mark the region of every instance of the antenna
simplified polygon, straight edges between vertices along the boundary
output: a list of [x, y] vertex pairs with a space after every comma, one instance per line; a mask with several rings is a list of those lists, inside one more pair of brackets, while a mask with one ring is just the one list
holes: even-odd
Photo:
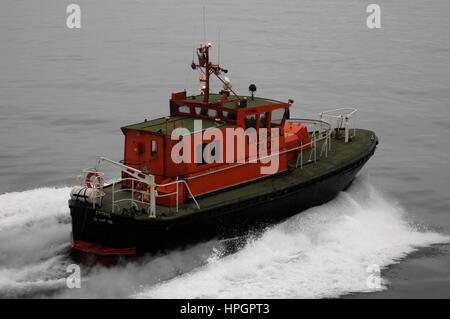
[[218, 60], [217, 64], [220, 65], [220, 53], [221, 37], [221, 30], [219, 27], [218, 36]]
[[206, 28], [205, 13], [205, 7], [203, 7], [203, 25], [204, 39], [204, 43], [206, 43]]

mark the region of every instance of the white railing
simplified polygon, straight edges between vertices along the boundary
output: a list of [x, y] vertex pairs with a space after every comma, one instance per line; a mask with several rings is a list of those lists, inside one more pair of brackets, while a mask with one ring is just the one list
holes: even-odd
[[[111, 194], [112, 198], [112, 205], [113, 209], [116, 207], [120, 207], [119, 203], [124, 202], [131, 202], [131, 206], [135, 207], [137, 209], [140, 207], [135, 203], [139, 203], [142, 205], [147, 206], [147, 210], [149, 214], [149, 217], [156, 217], [156, 215], [151, 213], [151, 201], [155, 201], [157, 197], [158, 198], [166, 197], [175, 195], [176, 207], [176, 213], [179, 209], [179, 193], [180, 195], [179, 186], [180, 183], [184, 184], [191, 197], [199, 210], [200, 207], [197, 201], [193, 195], [185, 180], [177, 180], [169, 183], [163, 184], [154, 184], [155, 190], [152, 197], [151, 187], [149, 187], [145, 190], [136, 189], [135, 185], [142, 182], [140, 180], [133, 178], [123, 178], [117, 182], [112, 184], [112, 190]], [[164, 187], [168, 186], [175, 184], [177, 185], [174, 192], [163, 194], [159, 194], [156, 189], [159, 187]], [[116, 184], [120, 184], [124, 181], [131, 181], [131, 189], [121, 187], [116, 191]], [[129, 198], [115, 199], [117, 193], [124, 192], [131, 192], [131, 196]], [[149, 201], [139, 200], [136, 194], [140, 194], [140, 198], [149, 198]]]
[[[311, 148], [312, 150], [309, 157], [308, 162], [316, 162], [318, 158], [323, 156], [324, 152], [327, 159], [328, 153], [331, 149], [331, 135], [332, 133], [331, 124], [327, 122], [322, 120], [306, 119], [297, 119], [293, 118], [288, 120], [291, 122], [298, 123], [307, 127], [307, 129], [310, 134], [310, 142], [294, 149], [298, 149], [296, 164], [296, 168], [298, 167], [303, 168], [303, 150], [306, 149]], [[318, 157], [317, 153], [317, 145], [322, 142], [321, 150]]]
[[[114, 211], [115, 207], [120, 207], [119, 203], [126, 202], [131, 202], [131, 206], [137, 209], [139, 208], [137, 203], [146, 206], [149, 217], [156, 218], [156, 198], [176, 195], [176, 210], [178, 213], [179, 207], [180, 184], [183, 184], [199, 210], [200, 208], [198, 203], [185, 180], [178, 180], [163, 184], [156, 184], [154, 175], [144, 173], [136, 169], [103, 157], [98, 157], [96, 168], [85, 169], [83, 172], [82, 181], [86, 181], [88, 174], [94, 174], [91, 176], [95, 176], [91, 184], [93, 190], [100, 189], [102, 190], [102, 196], [106, 195], [103, 191], [104, 185], [103, 178], [105, 174], [99, 171], [101, 163], [108, 163], [132, 177], [121, 178], [111, 183], [112, 190], [111, 193], [111, 200], [112, 210]], [[175, 191], [164, 194], [158, 194], [156, 187], [165, 187], [176, 184]], [[122, 185], [122, 182], [127, 182], [128, 180], [131, 184], [131, 188], [124, 188], [116, 189], [116, 185]], [[123, 192], [131, 192], [131, 196], [123, 198], [117, 199], [116, 200], [117, 194]], [[145, 187], [145, 189], [135, 189], [138, 184]], [[94, 208], [97, 203], [94, 199], [93, 204]]]
[[[335, 129], [337, 134], [343, 127], [345, 132], [345, 143], [347, 143], [350, 137], [349, 134], [350, 129], [354, 130], [353, 131], [353, 136], [357, 135], [356, 134], [356, 120], [354, 116], [358, 109], [355, 108], [339, 108], [337, 109], [329, 110], [319, 113], [320, 119], [321, 121], [325, 118], [331, 118], [336, 120], [336, 125]], [[351, 119], [352, 128], [349, 127]]]
[[297, 143], [283, 146], [283, 150], [259, 157], [255, 155], [246, 159], [246, 161], [235, 165], [231, 165], [218, 169], [213, 168], [207, 172], [189, 177], [185, 179], [190, 180], [231, 169], [254, 162], [257, 160], [261, 160], [281, 155], [293, 151], [298, 150], [301, 162], [299, 166], [303, 167], [303, 149], [313, 148], [313, 152], [310, 154], [310, 158], [308, 161], [316, 162], [318, 157], [317, 154], [317, 143], [323, 141], [322, 148], [319, 157], [325, 153], [326, 158], [328, 156], [328, 152], [331, 148], [331, 125], [327, 122], [321, 120], [305, 119], [289, 119], [290, 122], [298, 122], [307, 127], [309, 132], [312, 132], [309, 143], [300, 145]]
[[[147, 202], [142, 200], [137, 199], [136, 193], [140, 194], [142, 199], [146, 196], [150, 195], [150, 192], [139, 190], [135, 188], [135, 184], [141, 183], [141, 181], [137, 179], [133, 178], [121, 178], [118, 182], [112, 183], [111, 199], [112, 211], [114, 212], [115, 207], [120, 208], [119, 203], [124, 202], [131, 202], [131, 206], [135, 207], [136, 209], [140, 209], [136, 203], [141, 203], [141, 205], [147, 206], [147, 211], [150, 217], [154, 217], [151, 211], [150, 201]], [[116, 194], [123, 192], [129, 193], [130, 191], [129, 189], [120, 187], [117, 191], [115, 187], [117, 183], [121, 185], [123, 181], [131, 181], [131, 195], [128, 199], [128, 197], [116, 200]]]

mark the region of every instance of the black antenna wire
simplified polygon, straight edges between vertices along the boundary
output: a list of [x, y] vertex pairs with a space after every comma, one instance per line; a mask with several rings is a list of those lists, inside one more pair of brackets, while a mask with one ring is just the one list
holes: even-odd
[[220, 52], [221, 36], [221, 30], [219, 27], [218, 36], [218, 60], [217, 64], [220, 65]]
[[205, 7], [203, 7], [203, 23], [204, 39], [204, 43], [206, 43], [206, 28], [205, 13]]

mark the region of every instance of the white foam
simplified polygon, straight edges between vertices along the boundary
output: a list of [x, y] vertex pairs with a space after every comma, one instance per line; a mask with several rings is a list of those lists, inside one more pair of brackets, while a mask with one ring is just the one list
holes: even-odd
[[63, 188], [42, 188], [21, 192], [9, 193], [0, 195], [0, 269], [15, 267], [19, 269], [46, 258], [52, 257], [59, 251], [70, 244], [70, 215], [67, 201], [69, 197], [70, 188], [65, 187]]
[[449, 241], [449, 237], [431, 232], [420, 232], [406, 221], [403, 209], [377, 192], [366, 180], [355, 185], [350, 193], [343, 193], [335, 200], [327, 204], [309, 210], [267, 230], [261, 237], [251, 241], [237, 253], [220, 258], [210, 258], [207, 264], [191, 272], [143, 290], [133, 297], [144, 298], [307, 298], [334, 297], [351, 292], [366, 292], [386, 288], [386, 281], [379, 287], [369, 288], [367, 284], [368, 273], [367, 266], [375, 263], [383, 267], [395, 263], [401, 258], [419, 247]]
[[205, 264], [215, 247], [219, 247], [221, 242], [213, 241], [197, 244], [186, 249], [173, 251], [164, 255], [144, 257], [137, 262], [129, 262], [123, 265], [110, 268], [96, 267], [90, 270], [88, 276], [83, 276], [82, 289], [66, 289], [60, 292], [56, 297], [61, 298], [122, 298], [127, 297], [139, 291], [143, 288], [155, 285], [162, 281], [166, 281], [181, 274], [189, 272]]
[[61, 216], [68, 216], [69, 212], [68, 204], [70, 189], [68, 186], [61, 188], [42, 188], [19, 192], [8, 193], [0, 195], [0, 231], [19, 226], [29, 225], [34, 222], [42, 220], [50, 217]]
[[61, 256], [55, 256], [37, 263], [17, 268], [0, 268], [0, 296], [9, 297], [7, 298], [16, 297], [31, 296], [38, 295], [50, 290], [54, 290], [62, 288], [66, 286], [65, 274], [61, 274], [64, 268], [60, 267], [61, 263]]
[[44, 188], [0, 195], [0, 296], [13, 297], [51, 295], [56, 292], [58, 297], [123, 297], [154, 298], [251, 298], [332, 297], [351, 292], [375, 290], [367, 287], [367, 265], [378, 264], [383, 267], [394, 263], [418, 247], [449, 241], [448, 237], [432, 232], [421, 232], [407, 222], [403, 209], [377, 192], [366, 179], [358, 182], [349, 193], [343, 193], [335, 200], [325, 205], [311, 209], [265, 231], [261, 237], [252, 239], [239, 251], [228, 256], [222, 253], [228, 248], [220, 242], [212, 241], [161, 256], [147, 258], [141, 261], [110, 269], [96, 268], [83, 273], [82, 289], [65, 289], [66, 265], [73, 262], [65, 256], [70, 240], [70, 216], [67, 204], [70, 188]]

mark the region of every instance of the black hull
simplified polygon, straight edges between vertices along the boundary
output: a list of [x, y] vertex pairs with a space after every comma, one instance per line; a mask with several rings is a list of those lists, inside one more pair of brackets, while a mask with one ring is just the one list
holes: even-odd
[[[290, 216], [294, 215], [314, 206], [320, 205], [329, 201], [336, 197], [339, 192], [345, 190], [352, 182], [359, 171], [373, 154], [375, 150], [375, 144], [372, 149], [358, 160], [337, 170], [309, 181], [265, 195], [213, 209], [171, 219], [145, 219], [141, 220], [113, 214], [98, 212], [89, 205], [75, 201], [70, 202], [72, 221], [72, 234], [74, 242], [94, 243], [110, 249], [108, 255], [115, 255], [114, 248], [119, 256], [123, 249], [133, 254], [140, 255], [147, 253], [154, 253], [217, 237], [224, 238], [240, 235], [249, 230], [263, 227], [269, 224], [278, 222]], [[74, 251], [79, 253], [81, 249], [74, 247]], [[99, 254], [93, 249], [92, 254]]]

